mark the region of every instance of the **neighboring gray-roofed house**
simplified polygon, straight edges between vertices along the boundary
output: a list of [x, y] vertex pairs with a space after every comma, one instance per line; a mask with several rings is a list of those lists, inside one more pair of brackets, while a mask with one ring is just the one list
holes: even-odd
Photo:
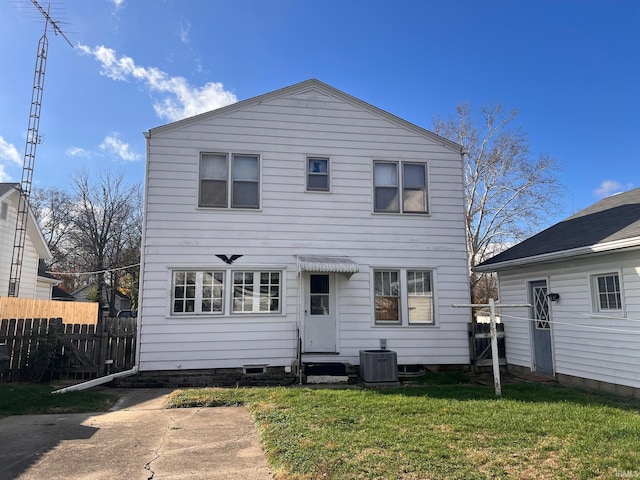
[[[28, 210], [26, 238], [24, 249], [20, 283], [18, 295], [20, 297], [43, 299], [51, 299], [52, 285], [58, 282], [49, 276], [41, 276], [39, 272], [39, 265], [41, 260], [47, 260], [51, 258], [51, 253], [33, 214], [32, 210]], [[20, 183], [0, 183], [0, 296], [7, 296], [12, 262], [16, 228], [16, 221], [20, 191]]]
[[474, 270], [480, 272], [498, 272], [500, 304], [531, 303], [531, 309], [505, 310], [501, 313], [507, 337], [507, 361], [509, 365], [556, 376], [562, 382], [640, 395], [640, 261], [640, 188], [606, 198], [478, 265]]

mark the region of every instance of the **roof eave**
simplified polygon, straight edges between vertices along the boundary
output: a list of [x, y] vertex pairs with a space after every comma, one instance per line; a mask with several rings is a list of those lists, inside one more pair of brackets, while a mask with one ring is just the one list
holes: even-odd
[[556, 252], [552, 252], [534, 256], [520, 258], [487, 265], [473, 267], [471, 271], [480, 273], [500, 271], [539, 263], [547, 263], [575, 257], [593, 254], [601, 254], [623, 249], [627, 250], [640, 249], [640, 237], [631, 237], [633, 238], [624, 239], [611, 242], [597, 244], [585, 247], [581, 247], [569, 250], [564, 250]]

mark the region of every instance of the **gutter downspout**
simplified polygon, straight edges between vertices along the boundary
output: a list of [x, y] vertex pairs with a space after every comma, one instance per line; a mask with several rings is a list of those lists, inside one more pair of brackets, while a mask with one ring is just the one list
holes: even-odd
[[[143, 221], [143, 228], [141, 242], [141, 251], [139, 281], [138, 315], [136, 319], [136, 353], [135, 364], [131, 369], [101, 377], [53, 391], [54, 394], [64, 393], [74, 391], [84, 390], [107, 383], [115, 379], [132, 376], [139, 372], [140, 356], [142, 314], [141, 301], [143, 288], [144, 256], [144, 250], [146, 226], [146, 202], [144, 200]], [[147, 151], [146, 160], [146, 170], [148, 171], [149, 158], [150, 152], [149, 144], [150, 140], [150, 132], [142, 132], [146, 139], [146, 147]], [[145, 181], [144, 192], [144, 198], [146, 201], [147, 195], [147, 186]]]

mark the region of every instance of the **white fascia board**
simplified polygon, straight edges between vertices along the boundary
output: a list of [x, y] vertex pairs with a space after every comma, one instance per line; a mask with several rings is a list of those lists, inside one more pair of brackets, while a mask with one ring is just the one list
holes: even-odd
[[640, 249], [640, 237], [635, 237], [627, 239], [593, 245], [586, 247], [581, 247], [574, 249], [548, 253], [535, 256], [521, 258], [484, 266], [480, 267], [473, 267], [471, 271], [481, 273], [498, 271], [530, 265], [538, 263], [545, 263], [564, 260], [564, 259], [593, 254], [602, 254], [623, 249], [627, 250]]

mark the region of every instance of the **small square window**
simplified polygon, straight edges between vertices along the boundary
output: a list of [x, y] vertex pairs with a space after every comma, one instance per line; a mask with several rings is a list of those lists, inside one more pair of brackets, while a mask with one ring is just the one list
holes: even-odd
[[307, 191], [329, 191], [330, 187], [329, 168], [329, 158], [308, 157], [307, 160]]
[[622, 297], [620, 285], [620, 281], [618, 273], [613, 272], [611, 273], [605, 273], [591, 276], [592, 290], [592, 295], [594, 311], [600, 312], [617, 311], [622, 310]]

